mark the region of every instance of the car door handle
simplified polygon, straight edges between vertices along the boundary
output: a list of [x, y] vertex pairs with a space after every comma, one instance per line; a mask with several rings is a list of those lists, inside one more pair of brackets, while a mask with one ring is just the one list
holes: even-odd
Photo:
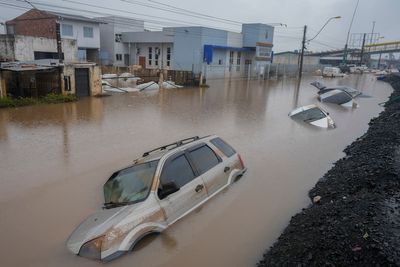
[[197, 185], [195, 189], [195, 190], [197, 193], [203, 190], [204, 186], [200, 184], [201, 185]]
[[229, 171], [230, 170], [230, 166], [229, 168], [228, 166], [224, 168], [224, 171], [225, 173]]

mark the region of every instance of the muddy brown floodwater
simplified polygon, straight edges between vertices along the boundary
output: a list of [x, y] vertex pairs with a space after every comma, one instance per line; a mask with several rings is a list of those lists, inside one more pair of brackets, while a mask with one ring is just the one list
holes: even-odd
[[106, 266], [103, 264], [70, 254], [65, 247], [65, 241], [77, 225], [90, 214], [100, 209], [103, 203], [102, 186], [112, 172], [129, 164], [146, 150], [189, 136], [215, 134], [222, 136], [240, 152], [248, 168], [248, 173], [235, 184], [200, 208], [159, 235], [145, 240], [134, 251], [105, 265], [113, 266], [254, 266], [266, 248], [272, 244], [289, 221], [291, 216], [310, 203], [306, 193], [342, 154], [344, 148], [367, 130], [369, 120], [383, 109], [377, 104], [386, 100], [392, 91], [390, 85], [376, 81], [372, 75], [355, 75], [340, 79], [323, 79], [327, 85], [344, 84], [355, 87], [371, 98], [358, 98], [359, 108], [351, 109], [329, 104], [322, 104], [336, 122], [338, 128], [327, 130], [301, 124], [290, 119], [287, 115], [294, 106], [317, 103], [316, 91], [309, 83], [316, 78], [305, 77], [298, 94], [295, 93], [295, 81], [210, 81], [210, 89], [182, 89], [164, 90], [157, 93], [136, 93], [116, 95], [104, 98], [87, 98], [75, 103], [39, 106], [0, 110], [0, 266]]

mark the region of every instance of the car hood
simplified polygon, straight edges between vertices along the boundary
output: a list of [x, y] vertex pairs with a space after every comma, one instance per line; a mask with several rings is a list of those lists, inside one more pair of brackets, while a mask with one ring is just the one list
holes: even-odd
[[73, 232], [70, 236], [67, 241], [67, 248], [75, 254], [78, 254], [80, 249], [83, 244], [104, 234], [107, 230], [120, 221], [128, 214], [132, 212], [140, 203], [137, 204], [109, 209], [102, 210], [91, 215], [80, 224]]

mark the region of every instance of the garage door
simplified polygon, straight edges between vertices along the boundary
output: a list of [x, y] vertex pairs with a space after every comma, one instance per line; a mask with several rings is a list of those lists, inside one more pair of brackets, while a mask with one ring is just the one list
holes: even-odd
[[76, 91], [76, 95], [79, 97], [89, 96], [90, 95], [89, 78], [89, 73], [88, 69], [82, 68], [79, 68], [75, 69], [75, 75]]

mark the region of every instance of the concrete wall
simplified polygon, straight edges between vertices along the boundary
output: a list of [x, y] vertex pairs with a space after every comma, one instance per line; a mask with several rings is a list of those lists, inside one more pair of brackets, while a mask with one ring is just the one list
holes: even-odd
[[174, 34], [174, 47], [173, 51], [174, 55], [173, 70], [183, 70], [190, 71], [192, 70], [196, 73], [202, 72], [203, 66], [204, 45], [207, 44], [225, 46], [227, 46], [228, 40], [228, 32], [226, 31], [202, 27], [179, 27], [173, 28]]
[[236, 47], [243, 47], [243, 37], [241, 33], [228, 32], [227, 35], [227, 46]]
[[145, 32], [123, 32], [122, 35], [122, 41], [126, 43], [130, 42], [133, 43], [172, 43], [174, 39], [173, 34], [173, 32], [163, 30], [165, 31]]
[[[146, 68], [149, 69], [171, 69], [174, 63], [174, 51], [172, 43], [137, 43], [131, 46], [131, 54], [133, 58], [132, 63], [135, 64], [139, 64], [139, 57], [146, 57]], [[171, 56], [170, 67], [167, 66], [167, 49], [169, 46], [171, 49]], [[160, 53], [158, 61], [158, 65], [155, 65], [155, 48], [160, 48]], [[152, 65], [149, 64], [149, 47], [152, 47]], [[136, 52], [139, 51], [139, 53]]]
[[[278, 54], [274, 55], [273, 59], [273, 63], [280, 64], [286, 64], [291, 65], [289, 64], [297, 65], [298, 63], [299, 58], [299, 54], [295, 53], [286, 53], [282, 54]], [[306, 65], [316, 65], [320, 64], [319, 59], [321, 58], [317, 56], [304, 56], [303, 60], [303, 64]]]
[[[254, 56], [254, 52], [243, 52], [245, 51], [240, 52], [240, 64], [237, 64], [238, 55], [238, 51], [233, 51], [233, 64], [231, 65], [229, 61], [230, 59], [230, 54], [231, 50], [227, 49], [214, 49], [213, 54], [213, 60], [210, 64], [206, 65], [206, 70], [205, 74], [207, 79], [225, 78], [238, 77], [247, 77], [248, 73], [248, 66], [245, 66], [246, 60], [251, 60]], [[219, 60], [222, 60], [222, 64], [220, 64]]]
[[[14, 59], [18, 61], [31, 61], [35, 60], [34, 55], [34, 51], [41, 52], [50, 52], [57, 53], [57, 43], [55, 39], [50, 39], [41, 37], [23, 36], [16, 35], [15, 38], [14, 51], [15, 57]], [[67, 39], [62, 39], [62, 49], [64, 54], [64, 58], [66, 62], [77, 61], [77, 48], [75, 40]]]
[[[126, 66], [125, 61], [125, 55], [130, 53], [129, 49], [130, 45], [128, 43], [120, 42], [115, 42], [115, 34], [121, 34], [124, 32], [144, 32], [144, 21], [127, 18], [123, 17], [115, 16], [110, 16], [106, 17], [96, 18], [106, 23], [104, 24], [100, 24], [100, 55], [102, 64], [107, 65], [112, 65], [121, 67]], [[122, 60], [117, 62], [116, 58], [116, 54], [122, 54]], [[131, 52], [129, 63], [134, 65], [134, 58]]]
[[63, 71], [61, 75], [61, 80], [64, 81], [64, 77], [69, 76], [70, 78], [70, 91], [66, 90], [64, 82], [62, 84], [61, 88], [62, 94], [76, 94], [75, 77], [75, 69], [78, 68], [85, 68], [89, 69], [89, 76], [90, 96], [94, 96], [98, 95], [102, 93], [101, 76], [101, 69], [100, 67], [96, 65], [82, 64], [65, 64]]
[[6, 89], [5, 79], [3, 79], [3, 76], [1, 70], [0, 73], [0, 98], [6, 97], [7, 96]]
[[15, 39], [13, 35], [0, 35], [0, 62], [3, 61], [14, 61], [15, 57], [14, 49], [14, 45]]
[[[78, 21], [68, 19], [64, 19], [59, 22], [61, 23], [59, 24], [65, 24], [72, 25], [73, 29], [73, 36], [71, 36], [63, 35], [62, 30], [62, 25], [61, 26], [61, 37], [64, 39], [76, 39], [78, 48], [95, 48], [100, 49], [100, 34], [99, 23], [86, 22]], [[93, 38], [84, 37], [83, 32], [83, 27], [89, 27], [93, 28]]]
[[267, 43], [273, 43], [274, 29], [274, 27], [264, 24], [243, 24], [242, 26], [243, 42], [243, 46], [246, 47], [256, 47], [256, 43], [258, 42]]
[[114, 25], [110, 24], [100, 24], [100, 56], [101, 64], [106, 65], [110, 65], [114, 63], [115, 55], [114, 48], [115, 38], [114, 29]]

